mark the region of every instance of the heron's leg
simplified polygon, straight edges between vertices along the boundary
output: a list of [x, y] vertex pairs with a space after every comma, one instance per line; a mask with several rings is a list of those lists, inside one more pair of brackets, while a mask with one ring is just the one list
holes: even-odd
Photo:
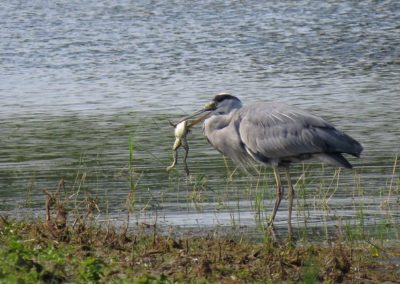
[[286, 167], [285, 170], [287, 180], [289, 189], [288, 194], [288, 231], [289, 239], [291, 239], [292, 233], [292, 227], [291, 220], [293, 203], [294, 191], [293, 186], [291, 180], [289, 169], [290, 168]]
[[280, 205], [284, 191], [284, 189], [281, 182], [279, 170], [277, 167], [273, 167], [274, 174], [276, 182], [276, 198], [274, 207], [272, 215], [269, 221], [269, 226], [273, 225], [274, 220], [278, 209]]

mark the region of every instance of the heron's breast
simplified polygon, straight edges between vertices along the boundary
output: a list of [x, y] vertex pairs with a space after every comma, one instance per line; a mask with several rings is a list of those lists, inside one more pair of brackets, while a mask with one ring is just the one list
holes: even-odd
[[247, 154], [244, 148], [241, 140], [239, 135], [234, 127], [226, 126], [228, 127], [217, 128], [211, 129], [206, 127], [204, 133], [208, 140], [211, 145], [220, 152], [224, 155], [234, 160], [242, 160], [243, 158], [242, 156]]

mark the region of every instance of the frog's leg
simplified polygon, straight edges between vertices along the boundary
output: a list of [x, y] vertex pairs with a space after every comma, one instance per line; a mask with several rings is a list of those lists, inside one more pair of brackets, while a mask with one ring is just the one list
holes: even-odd
[[189, 145], [187, 141], [187, 137], [185, 134], [184, 137], [183, 136], [181, 142], [183, 149], [184, 147], [185, 152], [184, 159], [183, 158], [184, 168], [187, 176], [189, 176], [190, 173], [189, 170], [187, 163], [187, 159], [189, 151]]
[[178, 151], [176, 150], [174, 151], [173, 152], [173, 161], [171, 165], [167, 167], [167, 169], [165, 170], [169, 171], [175, 167], [177, 163], [178, 155]]

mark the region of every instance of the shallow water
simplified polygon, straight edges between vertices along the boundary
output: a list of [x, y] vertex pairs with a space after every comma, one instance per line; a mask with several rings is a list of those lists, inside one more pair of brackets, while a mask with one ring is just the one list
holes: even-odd
[[[239, 96], [244, 103], [259, 100], [279, 100], [311, 111], [326, 118], [361, 142], [365, 149], [361, 160], [351, 159], [356, 169], [342, 171], [337, 181], [334, 168], [306, 164], [293, 168], [297, 197], [294, 223], [297, 228], [319, 227], [323, 230], [342, 224], [380, 224], [399, 225], [399, 171], [395, 161], [399, 152], [400, 122], [398, 98], [400, 91], [400, 4], [396, 1], [296, 1], [271, 1], [267, 3], [219, 1], [207, 1], [196, 3], [181, 1], [158, 3], [147, 1], [61, 1], [50, 3], [46, 1], [25, 2], [5, 1], [0, 12], [0, 59], [2, 70], [0, 77], [0, 181], [1, 211], [18, 216], [43, 214], [43, 188], [54, 189], [62, 176], [69, 191], [79, 190], [81, 197], [96, 196], [102, 213], [97, 218], [124, 223], [126, 216], [126, 199], [131, 189], [130, 178], [135, 186], [135, 222], [158, 223], [166, 228], [246, 228], [253, 232], [272, 211], [274, 195], [273, 182], [270, 170], [252, 176], [237, 170], [231, 180], [228, 173], [235, 168], [231, 163], [228, 170], [221, 156], [209, 147], [198, 128], [189, 136], [191, 180], [187, 183], [181, 163], [170, 175], [164, 169], [170, 164], [173, 133], [167, 119], [174, 120], [199, 108], [218, 92], [227, 91]], [[286, 226], [285, 201], [277, 216], [277, 226], [283, 230]], [[133, 174], [129, 170], [129, 136], [133, 139]]]

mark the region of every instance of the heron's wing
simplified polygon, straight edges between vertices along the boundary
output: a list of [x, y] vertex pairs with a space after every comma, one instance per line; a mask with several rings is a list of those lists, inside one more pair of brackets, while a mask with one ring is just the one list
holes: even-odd
[[362, 152], [356, 146], [362, 147], [355, 140], [337, 129], [332, 125], [321, 118], [296, 108], [277, 103], [263, 103], [242, 108], [239, 113], [240, 117], [240, 123], [237, 127], [242, 141], [248, 151], [259, 160], [264, 158], [271, 159], [279, 159], [287, 157], [294, 157], [304, 155], [322, 153], [347, 153], [358, 155], [357, 151]]

